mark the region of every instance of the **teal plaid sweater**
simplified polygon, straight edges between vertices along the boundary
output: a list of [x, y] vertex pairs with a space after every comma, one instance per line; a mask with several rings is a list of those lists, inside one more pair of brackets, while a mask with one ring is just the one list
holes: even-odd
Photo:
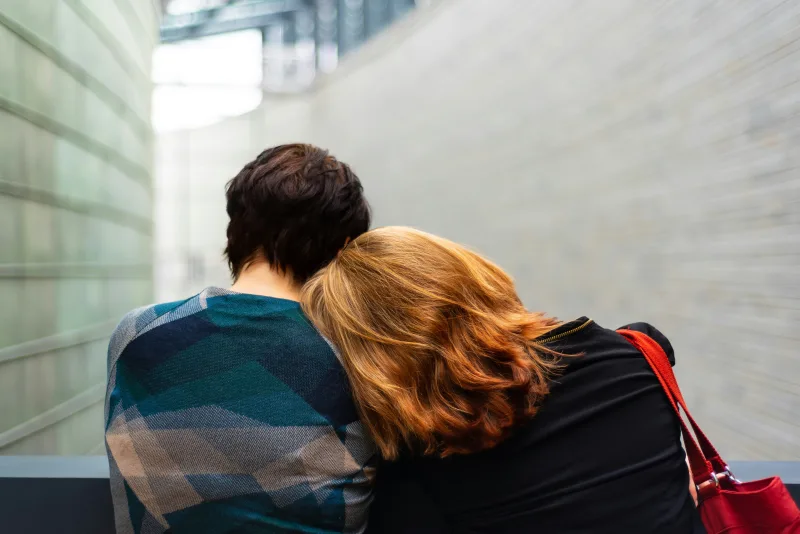
[[364, 531], [371, 494], [374, 449], [356, 415], [345, 375], [334, 351], [303, 315], [297, 302], [210, 288], [185, 301], [143, 308], [127, 314], [114, 333], [109, 346], [106, 406], [106, 438], [118, 534], [183, 533], [339, 533]]

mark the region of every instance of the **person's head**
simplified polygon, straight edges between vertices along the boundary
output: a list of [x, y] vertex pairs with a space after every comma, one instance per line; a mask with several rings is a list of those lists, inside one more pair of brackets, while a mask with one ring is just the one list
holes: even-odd
[[308, 316], [340, 351], [361, 416], [384, 457], [392, 460], [403, 450], [442, 456], [480, 451], [501, 442], [515, 426], [533, 417], [539, 402], [548, 392], [548, 380], [558, 367], [552, 354], [531, 341], [556, 326], [557, 321], [524, 309], [511, 279], [499, 266], [455, 243], [411, 228], [387, 227], [367, 232], [350, 243], [332, 263], [309, 280], [303, 289], [301, 301]]
[[370, 229], [370, 208], [364, 196], [360, 181], [347, 164], [339, 161], [325, 150], [308, 144], [290, 144], [267, 149], [245, 167], [227, 184], [226, 193], [229, 220], [225, 253], [234, 281], [252, 262], [265, 261], [275, 270], [290, 275], [296, 284], [302, 284], [313, 274], [332, 260], [349, 239], [353, 239]]

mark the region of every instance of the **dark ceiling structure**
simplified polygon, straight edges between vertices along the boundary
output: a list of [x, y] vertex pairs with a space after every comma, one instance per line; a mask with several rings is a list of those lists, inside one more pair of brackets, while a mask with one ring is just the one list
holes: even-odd
[[[299, 40], [313, 40], [318, 51], [323, 44], [335, 45], [340, 57], [349, 52], [415, 7], [415, 0], [163, 0], [164, 12], [161, 28], [161, 42], [170, 43], [250, 29], [260, 29], [265, 36], [271, 27], [279, 26], [286, 45], [291, 46]], [[181, 11], [172, 9], [180, 4]]]

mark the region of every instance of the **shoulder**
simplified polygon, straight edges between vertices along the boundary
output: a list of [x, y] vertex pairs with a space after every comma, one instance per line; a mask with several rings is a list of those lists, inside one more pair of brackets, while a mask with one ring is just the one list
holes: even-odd
[[203, 300], [200, 294], [185, 300], [158, 304], [141, 307], [133, 310], [124, 315], [114, 330], [111, 336], [108, 349], [108, 368], [111, 369], [129, 344], [144, 333], [158, 326], [166, 324], [178, 318], [199, 312], [203, 309]]
[[670, 362], [674, 367], [675, 363], [675, 354], [671, 343], [667, 337], [659, 330], [651, 324], [644, 322], [636, 322], [620, 327], [622, 329], [626, 329], [644, 333], [658, 343], [667, 355]]

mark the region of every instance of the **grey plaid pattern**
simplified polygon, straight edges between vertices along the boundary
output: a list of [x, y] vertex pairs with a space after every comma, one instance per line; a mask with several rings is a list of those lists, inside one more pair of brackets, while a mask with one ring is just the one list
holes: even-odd
[[[221, 290], [208, 290], [185, 302], [135, 310], [123, 319], [112, 338], [109, 348], [106, 437], [118, 533], [208, 532], [362, 532], [365, 528], [374, 475], [374, 447], [356, 416], [344, 374], [334, 352], [301, 313], [296, 304], [271, 298], [263, 303]], [[243, 331], [245, 338], [230, 337]]]

